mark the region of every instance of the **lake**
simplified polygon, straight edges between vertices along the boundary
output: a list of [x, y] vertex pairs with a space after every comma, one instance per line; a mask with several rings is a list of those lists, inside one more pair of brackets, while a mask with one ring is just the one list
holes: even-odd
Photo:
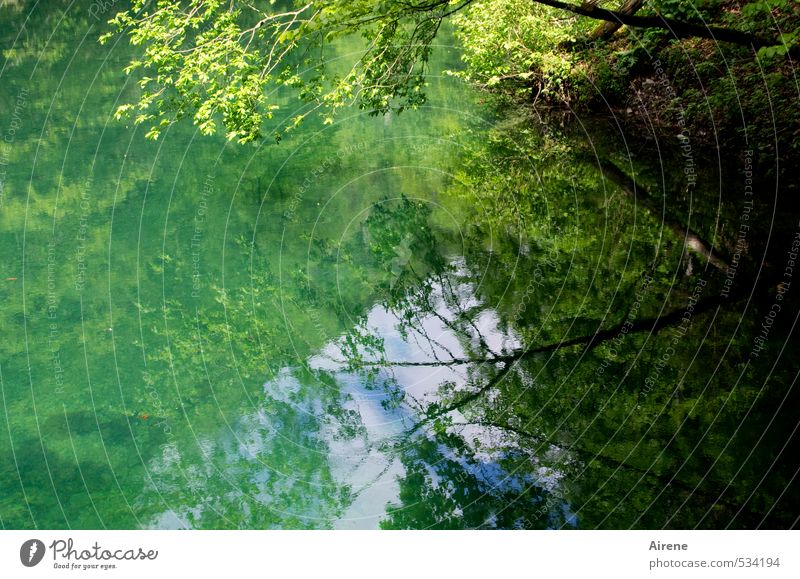
[[[343, 111], [329, 125], [314, 116], [282, 139], [244, 146], [201, 135], [189, 121], [168, 128], [156, 142], [144, 139], [144, 130], [114, 118], [115, 109], [138, 93], [137, 83], [122, 72], [132, 51], [123, 40], [97, 44], [106, 24], [84, 3], [46, 6], [9, 2], [0, 7], [0, 321], [0, 524], [5, 528], [112, 529], [145, 528], [789, 528], [797, 518], [798, 422], [798, 283], [792, 279], [800, 237], [795, 191], [777, 180], [769, 157], [744, 140], [737, 150], [718, 151], [697, 137], [630, 136], [624, 117], [563, 117], [526, 108], [498, 107], [446, 71], [459, 67], [459, 52], [442, 37], [429, 77], [428, 102], [418, 110], [378, 118], [358, 109]], [[272, 123], [281, 127], [306, 107], [287, 92]], [[329, 58], [346, 63], [358, 48], [356, 42], [338, 44]]]

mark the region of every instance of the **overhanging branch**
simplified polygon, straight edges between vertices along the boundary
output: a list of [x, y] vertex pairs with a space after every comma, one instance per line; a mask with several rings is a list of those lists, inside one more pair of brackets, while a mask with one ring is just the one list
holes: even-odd
[[[635, 28], [658, 29], [667, 30], [676, 38], [689, 38], [693, 37], [704, 38], [756, 48], [767, 46], [773, 46], [782, 44], [778, 39], [768, 38], [732, 29], [686, 22], [658, 15], [648, 16], [641, 16], [597, 7], [590, 4], [575, 5], [557, 0], [532, 0], [536, 3], [573, 13], [582, 16]], [[793, 56], [798, 53], [797, 47], [792, 47], [789, 51]]]

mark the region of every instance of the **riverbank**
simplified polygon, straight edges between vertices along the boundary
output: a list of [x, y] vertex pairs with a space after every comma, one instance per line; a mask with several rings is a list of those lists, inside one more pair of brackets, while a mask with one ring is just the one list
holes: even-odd
[[[712, 147], [737, 156], [736, 151], [753, 151], [754, 165], [762, 174], [781, 175], [788, 190], [797, 188], [791, 169], [800, 158], [800, 86], [794, 61], [779, 46], [759, 49], [697, 37], [676, 39], [663, 29], [614, 28], [589, 18], [570, 16], [551, 8], [506, 0], [481, 3], [457, 19], [457, 34], [463, 43], [466, 71], [457, 73], [493, 95], [500, 103], [564, 110], [577, 114], [609, 114], [629, 132], [664, 140], [689, 137], [695, 147]], [[738, 2], [724, 1], [689, 7], [673, 2], [656, 2], [662, 16], [744, 31], [794, 42], [791, 32], [800, 28], [800, 6], [783, 2]], [[650, 3], [639, 3], [637, 15], [656, 14]], [[612, 9], [614, 3], [600, 3]]]

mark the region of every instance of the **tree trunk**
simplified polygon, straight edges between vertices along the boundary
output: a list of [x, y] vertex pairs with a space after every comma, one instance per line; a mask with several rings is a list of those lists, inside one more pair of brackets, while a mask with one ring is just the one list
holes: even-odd
[[[532, 0], [533, 2], [587, 17], [634, 28], [657, 29], [667, 30], [676, 38], [704, 38], [756, 48], [779, 45], [783, 43], [775, 38], [766, 38], [737, 30], [686, 22], [664, 17], [660, 15], [648, 16], [638, 16], [605, 9], [589, 4], [577, 5], [557, 0]], [[800, 57], [800, 46], [792, 46], [787, 54]]]
[[[618, 30], [622, 27], [622, 23], [606, 21], [596, 27], [589, 35], [589, 40], [604, 40], [609, 38]], [[619, 14], [623, 14], [627, 16], [635, 14], [644, 4], [644, 0], [626, 0], [617, 11]]]

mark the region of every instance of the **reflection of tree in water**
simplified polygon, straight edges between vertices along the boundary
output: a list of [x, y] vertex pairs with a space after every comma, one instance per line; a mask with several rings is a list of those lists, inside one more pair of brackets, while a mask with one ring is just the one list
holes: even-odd
[[[407, 199], [374, 208], [365, 225], [367, 245], [385, 272], [386, 309], [392, 312], [402, 337], [419, 349], [410, 359], [362, 358], [355, 364], [392, 374], [402, 369], [454, 370], [435, 392], [418, 396], [407, 390], [404, 398], [419, 418], [397, 441], [394, 449], [404, 466], [399, 503], [390, 507], [384, 527], [430, 527], [661, 526], [750, 527], [762, 524], [787, 527], [795, 510], [774, 508], [776, 503], [795, 501], [783, 494], [794, 473], [784, 444], [796, 417], [783, 400], [796, 362], [781, 361], [782, 371], [761, 387], [774, 361], [749, 356], [756, 323], [774, 296], [770, 270], [757, 285], [745, 269], [729, 297], [720, 297], [726, 271], [721, 257], [681, 238], [673, 221], [664, 229], [652, 205], [632, 203], [619, 174], [600, 180], [601, 172], [580, 160], [555, 165], [539, 147], [536, 156], [546, 193], [548, 226], [542, 226], [541, 207], [517, 207], [513, 222], [533, 222], [519, 243], [498, 238], [488, 248], [480, 224], [464, 238], [463, 261], [446, 252], [451, 243], [446, 232], [432, 233], [430, 210]], [[489, 183], [479, 191], [485, 208], [493, 194], [505, 199], [509, 189], [524, 189], [530, 183], [512, 180], [499, 186], [495, 175], [515, 175], [503, 163], [519, 164], [520, 154], [508, 155], [510, 137], [506, 134], [482, 150], [455, 192], [464, 200], [464, 183]], [[497, 213], [469, 216], [475, 223], [500, 226], [509, 219], [503, 205]], [[530, 136], [515, 142], [531, 147]]]
[[[319, 374], [311, 376], [299, 371], [283, 373], [265, 386], [265, 401], [262, 409], [244, 414], [228, 424], [225, 434], [201, 435], [196, 444], [170, 444], [149, 467], [152, 483], [140, 499], [142, 508], [153, 505], [156, 497], [163, 497], [166, 510], [148, 524], [160, 527], [218, 528], [313, 528], [326, 527], [341, 514], [351, 500], [349, 487], [334, 480], [328, 460], [330, 438], [352, 439], [360, 435], [359, 428], [347, 415], [344, 403], [332, 391], [328, 397], [306, 391], [323, 383], [332, 386], [332, 381]], [[326, 432], [332, 423], [339, 424], [335, 433]], [[323, 408], [315, 408], [313, 404], [322, 402]]]
[[[218, 142], [196, 142], [188, 156], [166, 154], [156, 175], [150, 165], [157, 147], [132, 145], [124, 127], [108, 123], [119, 86], [111, 68], [96, 78], [97, 47], [72, 48], [91, 23], [85, 11], [58, 12], [34, 11], [28, 36], [7, 50], [6, 95], [12, 100], [39, 64], [24, 126], [15, 136], [20, 156], [33, 149], [42, 127], [54, 121], [35, 172], [20, 162], [9, 165], [4, 210], [8, 276], [21, 269], [20, 239], [25, 239], [26, 286], [23, 294], [11, 280], [0, 288], [5, 336], [0, 374], [7, 425], [0, 427], [2, 524], [11, 527], [188, 526], [208, 528], [330, 527], [347, 517], [370, 516], [386, 527], [732, 526], [789, 525], [798, 505], [792, 486], [798, 446], [787, 434], [797, 422], [797, 399], [791, 388], [798, 361], [775, 360], [797, 300], [792, 291], [760, 357], [748, 356], [776, 289], [770, 277], [786, 260], [779, 251], [765, 263], [766, 277], [748, 300], [760, 256], [771, 220], [755, 218], [729, 299], [719, 300], [721, 275], [679, 235], [682, 219], [699, 240], [716, 240], [717, 195], [699, 191], [689, 208], [660, 196], [654, 160], [620, 158], [623, 149], [553, 128], [540, 132], [529, 120], [506, 122], [473, 143], [460, 115], [435, 112], [374, 129], [354, 120], [330, 128], [297, 154], [289, 171], [276, 150], [263, 154], [263, 176], [281, 173], [274, 187], [244, 192], [231, 204], [226, 187], [248, 172], [234, 149], [220, 162]], [[457, 173], [447, 189], [386, 171], [354, 195], [330, 201], [313, 236], [307, 229], [319, 216], [324, 190], [360, 177], [365, 167], [418, 164], [423, 154], [400, 138], [392, 148], [370, 146], [400, 131], [419, 139], [426, 164]], [[53, 353], [46, 346], [25, 351], [19, 332], [26, 323], [31, 345], [49, 342], [48, 242], [55, 242], [59, 350], [65, 373], [63, 393], [53, 397]], [[210, 197], [203, 242], [201, 298], [190, 299], [196, 204], [210, 170], [220, 193]], [[84, 193], [91, 196], [91, 227], [83, 250], [92, 268], [81, 295], [74, 291], [76, 244]], [[335, 162], [298, 201], [294, 195], [327, 158]], [[726, 227], [719, 252], [730, 261], [737, 229]], [[682, 321], [700, 279], [705, 281], [688, 325]], [[176, 148], [192, 135], [190, 125], [169, 137]], [[356, 227], [341, 232], [355, 210], [369, 207]], [[435, 137], [457, 131], [457, 152]], [[72, 125], [81, 102], [79, 133], [54, 129]], [[788, 246], [780, 226], [772, 234], [778, 249]], [[336, 154], [361, 141], [371, 144], [343, 157]], [[664, 190], [679, 190], [679, 165]], [[26, 190], [35, 193], [37, 211], [28, 211]], [[58, 108], [50, 110], [52, 95], [64, 89]], [[10, 46], [17, 32], [11, 25], [4, 36]], [[167, 186], [180, 171], [175, 196]], [[226, 271], [216, 269], [224, 246]], [[57, 222], [50, 210], [57, 191]], [[265, 213], [253, 224], [256, 205]]]

